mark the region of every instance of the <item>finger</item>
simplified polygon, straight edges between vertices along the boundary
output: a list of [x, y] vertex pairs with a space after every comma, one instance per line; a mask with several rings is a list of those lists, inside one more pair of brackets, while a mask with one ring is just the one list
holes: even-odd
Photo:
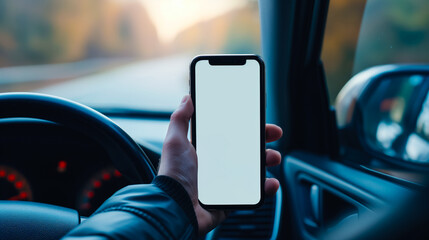
[[265, 182], [265, 193], [267, 197], [270, 197], [274, 196], [278, 189], [280, 185], [278, 180], [274, 178], [267, 178]]
[[278, 126], [273, 124], [266, 124], [266, 142], [272, 142], [277, 140], [280, 139], [283, 133], [282, 129]]
[[269, 167], [276, 166], [280, 164], [281, 162], [281, 156], [280, 152], [271, 149], [267, 149], [266, 152], [266, 166]]
[[194, 110], [193, 106], [192, 101], [189, 95], [186, 95], [182, 100], [181, 104], [179, 106], [173, 113], [170, 118], [170, 122], [167, 133], [166, 139], [167, 139], [174, 136], [187, 138], [187, 135], [189, 126], [189, 122]]

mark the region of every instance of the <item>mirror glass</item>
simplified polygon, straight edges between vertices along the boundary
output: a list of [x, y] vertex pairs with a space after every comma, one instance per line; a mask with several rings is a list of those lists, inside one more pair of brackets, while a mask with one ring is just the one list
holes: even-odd
[[429, 98], [428, 91], [427, 76], [419, 74], [409, 74], [407, 75], [400, 75], [388, 76], [373, 82], [364, 95], [362, 99], [362, 118], [364, 138], [367, 144], [374, 150], [383, 154], [409, 161], [429, 164]]

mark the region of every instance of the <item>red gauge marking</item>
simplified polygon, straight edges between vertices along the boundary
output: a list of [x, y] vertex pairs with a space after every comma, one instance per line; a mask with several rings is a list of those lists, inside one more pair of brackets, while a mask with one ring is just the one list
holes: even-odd
[[93, 182], [94, 188], [97, 188], [101, 187], [102, 184], [101, 181], [97, 180]]
[[87, 194], [88, 198], [93, 198], [95, 195], [96, 194], [92, 191], [89, 191]]
[[114, 175], [115, 177], [119, 177], [123, 175], [117, 170], [114, 170]]
[[26, 192], [22, 192], [19, 194], [19, 198], [22, 199], [26, 199], [28, 195], [27, 194]]
[[13, 182], [14, 182], [16, 178], [15, 174], [9, 174], [7, 177], [8, 181]]
[[21, 189], [23, 186], [23, 182], [21, 181], [19, 181], [15, 183], [15, 187], [18, 189]]
[[110, 179], [111, 178], [111, 174], [109, 173], [104, 173], [102, 177], [102, 179], [106, 181]]
[[58, 162], [58, 166], [57, 168], [58, 172], [65, 172], [67, 167], [67, 162], [63, 160], [62, 160]]
[[[3, 183], [0, 183], [0, 191], [3, 199], [14, 200], [33, 200], [30, 186], [26, 178], [17, 170], [11, 167], [0, 165], [0, 182], [3, 181]], [[6, 189], [3, 189], [3, 186], [6, 186]]]
[[17, 196], [10, 197], [8, 200], [19, 200], [19, 195], [15, 195]]

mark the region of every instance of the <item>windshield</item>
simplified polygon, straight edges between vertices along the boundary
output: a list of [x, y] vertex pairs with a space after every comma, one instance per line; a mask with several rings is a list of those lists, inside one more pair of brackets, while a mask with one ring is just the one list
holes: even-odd
[[325, 67], [329, 92], [332, 104], [341, 89], [350, 78], [361, 71], [376, 65], [392, 64], [417, 63], [429, 64], [429, 1], [425, 0], [351, 0], [347, 1], [341, 0], [331, 0], [330, 4], [322, 53], [322, 59]]
[[188, 91], [189, 64], [194, 56], [199, 54], [226, 53], [249, 53], [260, 54], [260, 32], [257, 0], [180, 0], [12, 0], [0, 0], [0, 92], [23, 91], [46, 93], [71, 99], [99, 109], [123, 109], [169, 111], [173, 110]]

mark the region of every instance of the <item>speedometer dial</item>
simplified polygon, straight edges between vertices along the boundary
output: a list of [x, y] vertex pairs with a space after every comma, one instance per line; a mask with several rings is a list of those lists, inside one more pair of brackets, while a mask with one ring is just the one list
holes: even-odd
[[33, 200], [31, 189], [26, 178], [20, 173], [16, 170], [8, 166], [0, 165], [0, 200], [25, 200], [29, 201]]
[[86, 184], [82, 190], [79, 196], [77, 209], [82, 216], [88, 216], [94, 212], [101, 204], [118, 190], [125, 186], [129, 184], [119, 171], [113, 168], [106, 168], [96, 173]]

